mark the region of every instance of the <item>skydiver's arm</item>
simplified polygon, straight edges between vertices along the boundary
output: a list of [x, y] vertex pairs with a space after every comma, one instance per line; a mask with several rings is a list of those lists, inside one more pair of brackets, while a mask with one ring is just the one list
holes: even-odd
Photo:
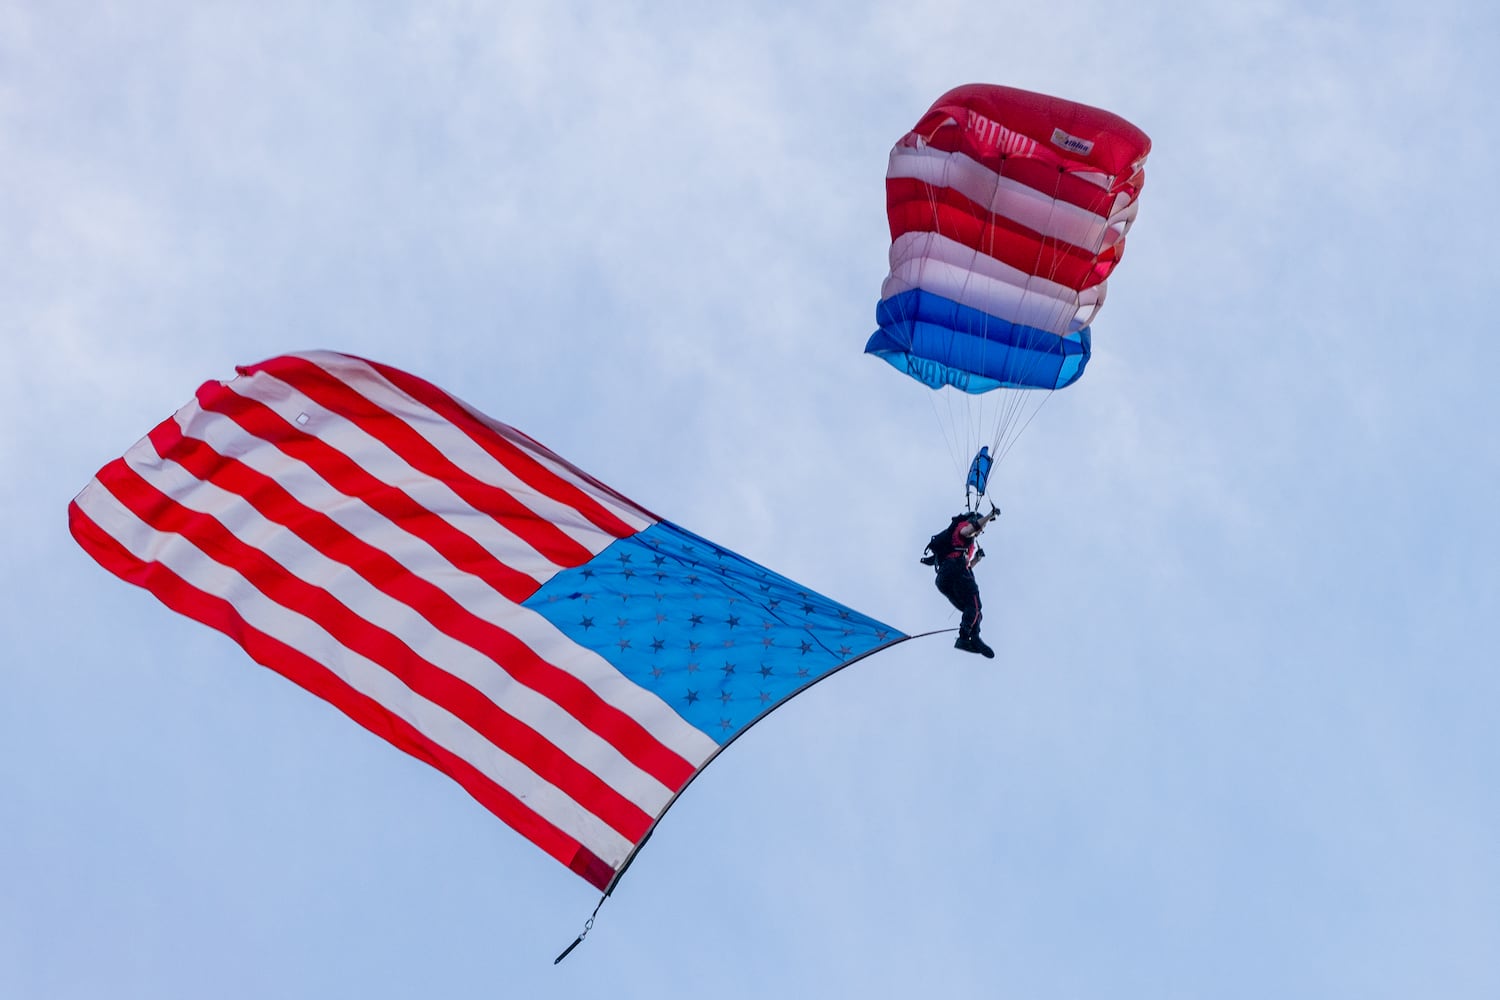
[[977, 523], [965, 522], [959, 525], [959, 534], [965, 539], [972, 539], [985, 529], [988, 523], [1000, 514], [997, 509], [993, 509], [990, 513], [982, 517]]

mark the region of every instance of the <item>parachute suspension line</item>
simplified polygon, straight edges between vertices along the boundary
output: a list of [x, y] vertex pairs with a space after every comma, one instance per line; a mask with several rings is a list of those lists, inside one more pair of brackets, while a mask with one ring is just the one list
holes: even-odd
[[[970, 458], [977, 448], [978, 426], [968, 419], [968, 413], [976, 404], [974, 400], [959, 398], [965, 395], [961, 390], [946, 385], [931, 395], [943, 396], [942, 405], [946, 410], [946, 419], [939, 409], [939, 403], [935, 398], [932, 402], [933, 411], [948, 450], [952, 467], [957, 475], [966, 475]], [[936, 185], [929, 185], [926, 192], [929, 216], [936, 221], [939, 217], [939, 202]], [[925, 257], [918, 262], [917, 283], [921, 284], [928, 261]], [[949, 331], [950, 348], [957, 334]], [[981, 397], [977, 404], [982, 412], [983, 402]]]
[[[951, 465], [957, 470], [965, 467], [960, 464], [966, 460], [962, 455], [968, 443], [964, 438], [966, 422], [958, 416], [952, 393], [957, 392], [946, 387], [923, 393], [928, 397], [934, 420], [949, 454]], [[928, 209], [931, 217], [937, 219], [938, 202], [935, 192], [929, 189], [927, 196]], [[917, 262], [916, 284], [920, 285], [928, 262], [925, 257]], [[905, 314], [904, 307], [900, 319], [904, 322], [915, 322], [915, 316]], [[925, 137], [919, 137], [919, 142], [925, 142]], [[938, 396], [946, 397], [939, 403]], [[893, 240], [892, 253], [896, 249]], [[894, 258], [891, 262], [894, 271]]]
[[1041, 400], [1031, 411], [1025, 421], [1011, 438], [1007, 441], [1001, 450], [998, 445], [992, 451], [995, 467], [999, 464], [1014, 446], [1016, 442], [1025, 431], [1029, 424], [1052, 397], [1054, 390], [1041, 391]]
[[[998, 463], [1013, 448], [1043, 406], [1049, 401], [1056, 389], [1017, 389], [1013, 393], [1003, 422], [997, 429], [992, 447]], [[1049, 201], [1047, 217], [1038, 233], [1039, 237], [1037, 256], [1022, 289], [1023, 301], [1033, 296], [1034, 282], [1055, 280], [1056, 264], [1046, 276], [1040, 274], [1043, 255], [1060, 241], [1043, 234], [1050, 229], [1058, 209], [1058, 191], [1064, 171], [1060, 168], [1058, 182]], [[1041, 335], [1035, 335], [1022, 345], [1026, 350], [1028, 359], [1020, 373], [1020, 381], [1028, 382], [1037, 365], [1041, 363], [1041, 352], [1033, 350], [1043, 341]], [[1044, 322], [1035, 324], [1037, 329], [1050, 330], [1067, 327], [1065, 320], [1067, 306], [1060, 303], [1054, 306]]]
[[[994, 454], [998, 451], [996, 444], [1008, 421], [1008, 397], [1014, 390], [1002, 389], [995, 391], [995, 412], [989, 423], [991, 441], [990, 446], [993, 470]], [[1008, 157], [1002, 152], [999, 157], [995, 173], [995, 188], [984, 208], [993, 215], [996, 209], [1000, 187], [1003, 181]], [[986, 230], [984, 254], [993, 259], [996, 253], [994, 229]], [[984, 349], [987, 355], [991, 349], [988, 329], [986, 332]], [[987, 425], [982, 423], [975, 426], [976, 430]], [[976, 507], [982, 494], [975, 498]], [[975, 453], [979, 446], [976, 441]]]
[[[953, 390], [945, 388], [937, 392], [926, 392], [934, 417], [953, 466], [957, 471], [962, 461], [962, 450], [966, 443], [959, 439], [963, 422], [954, 417]], [[947, 396], [943, 403], [949, 412], [945, 420], [937, 397]]]
[[[995, 450], [994, 443], [1009, 420], [1008, 412], [1014, 390], [1001, 388], [987, 395], [993, 395], [993, 412], [989, 415], [987, 424], [983, 413], [975, 428], [978, 435], [984, 435], [984, 427], [990, 428], [988, 436], [992, 457]], [[994, 214], [1001, 184], [1004, 178], [1007, 158], [1002, 152], [995, 173], [995, 188], [984, 207], [989, 214]], [[996, 259], [997, 247], [993, 228], [985, 229], [983, 253], [991, 259]], [[984, 342], [986, 356], [999, 349], [993, 344], [986, 328]], [[975, 451], [986, 438], [981, 436], [975, 443]], [[986, 327], [990, 319], [986, 314]], [[980, 498], [976, 496], [976, 506]]]
[[[993, 465], [998, 466], [1011, 449], [1052, 391], [1021, 388], [1004, 388], [996, 391], [996, 412], [991, 423], [979, 425], [990, 427], [990, 448]], [[996, 172], [996, 194], [992, 195], [987, 210], [993, 213], [997, 207], [999, 184], [1003, 181], [1010, 156], [1003, 154], [999, 157]], [[1017, 381], [1027, 381], [1037, 360], [1034, 355], [1017, 374]], [[1028, 295], [1032, 278], [1028, 277], [1022, 289], [1022, 301]], [[1048, 208], [1048, 223], [1056, 210], [1055, 201]], [[992, 244], [984, 249], [989, 256], [994, 257], [994, 248]], [[1028, 342], [1021, 346], [1031, 349], [1036, 344]], [[1042, 397], [1041, 402], [1034, 402], [1036, 394]], [[1040, 248], [1036, 265], [1040, 264]]]
[[[977, 456], [982, 443], [987, 440], [991, 458], [991, 471], [997, 462], [998, 443], [1011, 419], [1009, 412], [1014, 390], [1002, 388], [981, 395], [977, 408], [977, 419], [971, 424], [976, 439], [970, 443], [970, 456]], [[994, 214], [1007, 158], [1002, 152], [995, 173], [995, 187], [982, 209]], [[966, 478], [965, 488], [966, 508], [977, 509], [985, 491], [971, 490]], [[981, 348], [983, 359], [987, 362], [992, 351], [988, 316], [986, 316]], [[982, 251], [975, 251], [993, 259], [996, 252], [993, 230], [987, 230]], [[965, 288], [974, 279], [977, 269], [972, 269], [965, 278]], [[987, 414], [988, 406], [985, 396], [993, 396], [993, 412]], [[969, 498], [971, 491], [974, 495], [970, 504]]]
[[[983, 445], [989, 446], [992, 468], [1004, 460], [1055, 389], [1001, 388], [990, 392], [965, 397], [963, 404], [953, 398], [962, 394], [958, 389], [947, 389], [948, 423], [942, 424], [955, 471], [967, 476], [968, 464]], [[1021, 289], [1023, 297], [1030, 293], [1032, 281], [1052, 279], [1054, 275], [1039, 276], [1035, 272], [1040, 268], [1043, 255], [1055, 240], [1042, 236], [1032, 274]], [[1000, 185], [1009, 156], [1001, 155], [996, 173], [996, 187], [983, 208], [992, 212], [996, 210]], [[1028, 360], [1013, 376], [1019, 381], [1028, 381], [1041, 355], [1028, 350]], [[1044, 327], [1054, 328], [1062, 324], [1065, 306], [1060, 303]], [[938, 219], [938, 201], [934, 185], [928, 188], [928, 206], [933, 218]], [[982, 357], [987, 357], [994, 348], [986, 327], [982, 332]], [[1043, 230], [1047, 229], [1058, 209], [1054, 191]], [[994, 257], [995, 248], [992, 235], [985, 246], [974, 254]], [[978, 278], [972, 269], [964, 278], [965, 286]], [[1024, 348], [1036, 348], [1037, 340], [1020, 345]], [[967, 418], [957, 413], [957, 409], [968, 409]], [[966, 505], [971, 492], [966, 482], [965, 491]], [[982, 494], [972, 500], [976, 505]]]
[[[996, 465], [1009, 453], [1031, 422], [1050, 399], [1056, 389], [1016, 390], [1017, 398], [1022, 393], [1036, 393], [1038, 400], [1016, 427], [1026, 404], [1019, 398], [1015, 399], [1004, 421], [997, 428], [992, 450]], [[1033, 281], [1054, 281], [1060, 261], [1043, 275], [1041, 266], [1044, 252], [1060, 245], [1062, 241], [1042, 234], [1034, 265], [1023, 289], [1023, 298], [1031, 293]], [[1047, 218], [1043, 228], [1048, 229], [1057, 211], [1062, 180], [1067, 172], [1065, 167], [1059, 165], [1057, 183], [1049, 203]], [[1049, 327], [1072, 326], [1072, 319], [1066, 317], [1065, 306], [1059, 303], [1050, 317]], [[1099, 247], [1092, 246], [1085, 248], [1096, 255]], [[1033, 357], [1027, 365], [1035, 365], [1040, 355]], [[1029, 375], [1032, 368], [1028, 367], [1023, 373]], [[1100, 244], [1105, 236], [1101, 230]], [[1033, 347], [1034, 343], [1026, 343], [1026, 347]]]

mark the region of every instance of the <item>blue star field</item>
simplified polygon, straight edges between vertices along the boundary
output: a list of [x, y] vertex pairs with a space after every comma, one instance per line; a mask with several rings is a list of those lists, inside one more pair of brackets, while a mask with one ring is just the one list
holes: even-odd
[[633, 536], [616, 541], [587, 564], [559, 573], [524, 602], [580, 645], [592, 649], [637, 685], [655, 693], [692, 725], [722, 745], [763, 714], [851, 660], [906, 636], [896, 629], [861, 614], [669, 522], [661, 522]]

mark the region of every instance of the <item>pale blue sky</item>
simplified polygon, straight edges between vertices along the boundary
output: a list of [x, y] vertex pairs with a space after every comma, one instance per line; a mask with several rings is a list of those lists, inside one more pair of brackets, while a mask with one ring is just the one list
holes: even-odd
[[[1488, 370], [1500, 17], [1480, 3], [1029, 4], [751, 3], [91, 4], [0, 2], [0, 439], [6, 691], [0, 724], [0, 995], [28, 998], [758, 996], [1483, 1000], [1500, 994], [1500, 656], [1499, 488]], [[527, 432], [656, 512], [909, 632], [956, 624], [915, 556], [962, 486], [925, 398], [862, 349], [885, 270], [884, 170], [888, 147], [948, 87], [979, 80], [1040, 90], [1116, 110], [1154, 138], [1140, 220], [1099, 321], [1088, 375], [1049, 402], [997, 475], [1003, 508], [980, 573], [994, 662], [925, 639], [869, 659], [788, 705], [725, 753], [670, 813], [577, 952], [554, 969], [598, 895], [433, 772], [92, 563], [65, 533], [65, 504], [89, 477], [212, 378], [289, 349], [337, 349], [407, 368]]]

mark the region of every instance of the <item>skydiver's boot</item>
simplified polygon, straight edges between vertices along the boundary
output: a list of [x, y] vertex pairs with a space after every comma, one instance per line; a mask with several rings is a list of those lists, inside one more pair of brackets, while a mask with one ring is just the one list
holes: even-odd
[[955, 643], [955, 648], [981, 655], [988, 659], [994, 658], [994, 651], [976, 635], [965, 635], [961, 633]]

